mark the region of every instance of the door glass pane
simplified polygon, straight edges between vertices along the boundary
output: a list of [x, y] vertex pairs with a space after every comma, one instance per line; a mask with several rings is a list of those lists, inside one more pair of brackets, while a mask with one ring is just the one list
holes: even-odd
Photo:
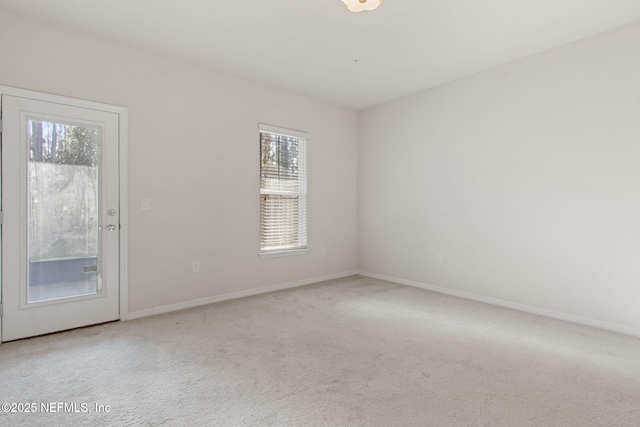
[[98, 292], [97, 264], [98, 256], [98, 164], [97, 149], [99, 142], [100, 132], [97, 127], [31, 119], [27, 123], [29, 149], [28, 156], [28, 253], [29, 257], [27, 302], [32, 303], [94, 294]]

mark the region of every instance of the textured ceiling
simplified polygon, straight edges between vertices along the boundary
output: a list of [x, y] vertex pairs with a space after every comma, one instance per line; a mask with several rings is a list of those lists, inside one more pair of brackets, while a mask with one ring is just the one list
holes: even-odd
[[394, 99], [613, 28], [640, 20], [640, 0], [386, 0], [377, 11], [356, 13], [348, 12], [340, 0], [173, 0], [0, 0], [0, 8], [28, 14], [120, 42], [167, 54], [246, 78], [259, 81], [355, 109], [361, 109]]

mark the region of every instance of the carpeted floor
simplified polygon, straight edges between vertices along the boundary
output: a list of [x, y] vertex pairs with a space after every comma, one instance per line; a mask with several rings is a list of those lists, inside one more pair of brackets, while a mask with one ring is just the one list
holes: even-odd
[[[36, 413], [0, 413], [0, 425], [67, 426], [71, 425], [184, 426], [593, 426], [640, 426], [640, 339], [522, 313], [372, 279], [354, 277], [127, 322], [109, 324], [0, 345], [0, 402], [37, 405]], [[42, 407], [59, 411], [45, 413]]]

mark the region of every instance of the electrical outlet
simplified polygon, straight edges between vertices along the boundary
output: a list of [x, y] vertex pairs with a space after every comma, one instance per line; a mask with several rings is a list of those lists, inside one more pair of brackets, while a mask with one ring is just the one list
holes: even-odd
[[437, 254], [437, 263], [439, 264], [443, 264], [443, 255], [441, 254]]
[[322, 256], [326, 256], [327, 254], [327, 248], [322, 248]]
[[150, 199], [142, 198], [141, 201], [141, 210], [150, 210]]
[[200, 272], [200, 262], [198, 261], [193, 261], [192, 264], [192, 272], [195, 273]]

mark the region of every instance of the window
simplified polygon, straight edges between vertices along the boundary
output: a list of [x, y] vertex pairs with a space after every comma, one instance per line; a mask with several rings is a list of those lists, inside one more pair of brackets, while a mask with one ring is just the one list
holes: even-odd
[[306, 171], [306, 146], [308, 134], [302, 132], [278, 128], [260, 124], [260, 224], [261, 256], [265, 257], [306, 252], [307, 244], [306, 202], [307, 194]]

